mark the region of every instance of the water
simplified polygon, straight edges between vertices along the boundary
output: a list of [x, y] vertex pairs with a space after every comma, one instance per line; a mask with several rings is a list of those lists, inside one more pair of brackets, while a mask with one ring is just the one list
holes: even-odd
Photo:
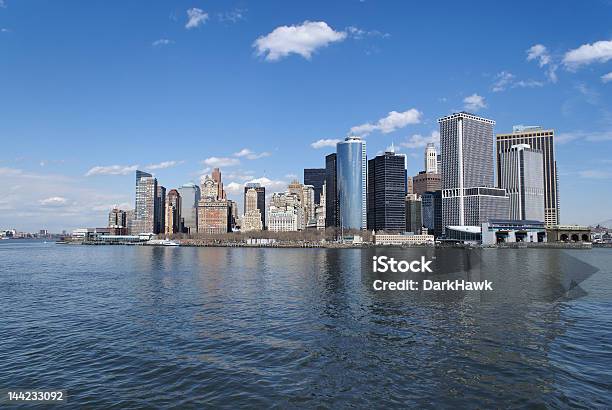
[[[0, 388], [43, 388], [68, 390], [68, 407], [111, 408], [172, 407], [176, 408], [229, 407], [459, 407], [612, 407], [612, 250], [505, 250], [467, 251], [471, 274], [496, 280], [498, 291], [491, 293], [430, 293], [374, 292], [363, 261], [371, 257], [372, 250], [196, 248], [165, 248], [118, 246], [73, 246], [29, 241], [1, 241], [0, 246]], [[581, 284], [566, 294], [562, 280], [549, 273], [571, 265]], [[459, 262], [456, 275], [467, 269]]]

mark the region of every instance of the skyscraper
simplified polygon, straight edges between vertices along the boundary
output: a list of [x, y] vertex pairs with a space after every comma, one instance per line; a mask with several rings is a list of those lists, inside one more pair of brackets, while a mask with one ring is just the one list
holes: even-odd
[[425, 150], [424, 167], [426, 173], [438, 173], [437, 158], [437, 151], [434, 143], [428, 143]]
[[368, 230], [380, 231], [379, 230], [400, 232], [405, 230], [405, 206], [404, 202], [405, 194], [405, 181], [404, 176], [405, 162], [405, 158], [392, 152], [386, 152], [382, 155], [380, 155], [368, 161], [367, 214], [367, 226]]
[[323, 184], [325, 183], [326, 173], [326, 168], [308, 168], [304, 170], [304, 185], [309, 185], [313, 186], [315, 199], [315, 204], [320, 204], [320, 198], [322, 190]]
[[243, 232], [252, 231], [260, 231], [263, 229], [261, 213], [260, 209], [258, 207], [258, 193], [254, 187], [246, 189], [245, 196], [245, 204], [244, 208], [245, 210], [242, 222], [241, 229]]
[[197, 232], [197, 208], [201, 195], [200, 188], [196, 185], [192, 183], [187, 183], [178, 188], [179, 195], [181, 196], [181, 216], [183, 220], [183, 228], [185, 233], [194, 234]]
[[166, 194], [165, 215], [165, 228], [164, 230], [166, 234], [180, 233], [182, 229], [181, 222], [181, 198], [179, 193], [176, 189], [172, 189]]
[[219, 169], [215, 168], [211, 176], [207, 175], [202, 179], [201, 190], [201, 198], [197, 206], [197, 232], [205, 234], [221, 234], [229, 232], [232, 224], [231, 213], [231, 204], [226, 198], [221, 177], [221, 173]]
[[405, 198], [405, 229], [407, 232], [411, 232], [415, 234], [421, 234], [422, 229], [423, 225], [422, 212], [422, 202], [421, 198], [418, 198], [416, 194], [408, 194]]
[[544, 196], [544, 221], [546, 225], [556, 225], [560, 223], [560, 212], [557, 168], [555, 156], [554, 141], [554, 130], [550, 129], [544, 129], [538, 126], [515, 126], [512, 133], [504, 134], [497, 134], [496, 139], [496, 149], [498, 169], [498, 183], [501, 187], [500, 175], [501, 177], [501, 165], [500, 156], [502, 152], [506, 152], [514, 145], [527, 144], [533, 149], [541, 151], [543, 156], [543, 174]]
[[360, 137], [351, 136], [342, 141], [337, 144], [337, 191], [339, 206], [340, 227], [347, 229], [366, 229], [367, 225], [366, 203], [367, 199], [366, 182], [367, 172], [366, 144]]
[[420, 196], [425, 192], [431, 191], [435, 191], [440, 189], [441, 182], [441, 178], [440, 174], [436, 173], [429, 173], [425, 171], [422, 171], [417, 175], [412, 178], [413, 187], [411, 193], [414, 193]]
[[221, 174], [221, 172], [219, 168], [214, 168], [212, 171], [212, 179], [216, 182], [217, 192], [216, 197], [219, 199], [226, 199], [226, 195], [224, 189]]
[[499, 175], [500, 187], [507, 190], [510, 200], [510, 219], [519, 220], [529, 220], [544, 221], [545, 214], [544, 199], [543, 151], [531, 149], [528, 144], [513, 145], [508, 151], [499, 152]]
[[339, 226], [339, 218], [338, 216], [339, 212], [337, 192], [337, 157], [336, 152], [325, 156], [326, 168], [326, 174], [325, 178], [326, 190], [326, 227], [330, 227], [334, 228]]
[[507, 219], [509, 215], [508, 200], [505, 189], [494, 188], [493, 142], [493, 128], [495, 121], [464, 112], [460, 112], [439, 119], [441, 155], [444, 159], [442, 163], [442, 212], [443, 226], [478, 226], [492, 218], [501, 219]]
[[244, 187], [244, 207], [245, 215], [247, 210], [246, 197], [247, 191], [252, 188], [256, 191], [257, 195], [257, 208], [260, 212], [262, 224], [262, 229], [266, 229], [266, 203], [265, 199], [266, 195], [266, 189], [259, 183], [255, 183], [246, 183]]
[[131, 230], [132, 234], [147, 233], [154, 233], [156, 228], [156, 214], [157, 180], [151, 174], [138, 170], [136, 172], [136, 187], [135, 210], [134, 220], [132, 222]]
[[165, 233], [165, 214], [166, 192], [166, 188], [158, 184], [156, 189], [155, 208], [155, 234]]

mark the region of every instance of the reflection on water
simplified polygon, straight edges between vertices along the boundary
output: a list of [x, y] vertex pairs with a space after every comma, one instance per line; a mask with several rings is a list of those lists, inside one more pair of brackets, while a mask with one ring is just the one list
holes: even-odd
[[[612, 288], [610, 284], [612, 252], [602, 249], [583, 251], [542, 250], [384, 249], [273, 249], [56, 246], [50, 243], [0, 244], [0, 364], [0, 387], [50, 387], [67, 389], [73, 407], [259, 406], [306, 407], [318, 406], [477, 407], [569, 406], [611, 407]], [[403, 259], [433, 258], [435, 279], [492, 280], [494, 292], [376, 292], [370, 283], [382, 275], [370, 272], [371, 256], [383, 254]], [[385, 279], [404, 279], [405, 275], [384, 274]]]

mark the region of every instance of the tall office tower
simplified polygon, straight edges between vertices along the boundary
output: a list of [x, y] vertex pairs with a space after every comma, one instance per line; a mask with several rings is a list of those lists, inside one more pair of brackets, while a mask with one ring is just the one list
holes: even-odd
[[509, 207], [508, 198], [504, 189], [494, 188], [493, 139], [493, 129], [495, 121], [464, 112], [460, 112], [439, 119], [441, 155], [443, 159], [442, 166], [442, 198], [443, 226], [479, 226], [490, 219], [507, 219], [509, 215]]
[[434, 173], [434, 174], [438, 173], [438, 163], [437, 159], [438, 155], [434, 143], [428, 143], [425, 150], [425, 156], [424, 160], [425, 170], [428, 173]]
[[181, 196], [181, 208], [180, 210], [183, 221], [183, 233], [194, 234], [197, 232], [197, 210], [198, 204], [201, 198], [201, 193], [200, 188], [195, 184], [191, 183], [187, 183], [178, 188], [179, 195]]
[[261, 186], [261, 184], [257, 183], [246, 183], [244, 189], [244, 209], [246, 212], [246, 194], [249, 189], [253, 188], [257, 193], [257, 209], [259, 209], [261, 215], [262, 225], [262, 229], [266, 229], [267, 225], [266, 220], [266, 192], [265, 187]]
[[304, 185], [309, 185], [313, 186], [315, 198], [315, 204], [320, 204], [320, 198], [323, 186], [325, 182], [326, 174], [326, 168], [311, 168], [309, 169], [304, 169]]
[[134, 220], [132, 222], [131, 230], [132, 234], [147, 233], [154, 233], [156, 226], [156, 212], [157, 180], [151, 174], [138, 170], [136, 172], [136, 187], [135, 210]]
[[345, 229], [366, 229], [367, 225], [367, 189], [367, 168], [366, 143], [361, 138], [354, 136], [349, 136], [344, 141], [337, 143], [337, 193], [339, 205], [339, 226]]
[[337, 157], [336, 152], [325, 156], [326, 170], [326, 175], [325, 179], [326, 189], [326, 219], [325, 226], [334, 228], [339, 226], [339, 211], [337, 191]]
[[410, 194], [414, 193], [414, 190], [413, 177], [409, 176], [406, 176], [406, 194]]
[[135, 209], [131, 209], [126, 211], [126, 218], [125, 225], [127, 229], [127, 234], [131, 235], [133, 234], [132, 232], [133, 222], [135, 218]]
[[316, 213], [315, 194], [313, 185], [306, 185], [305, 183], [302, 187], [302, 195], [301, 193], [302, 206], [304, 210], [304, 227], [316, 227], [315, 211]]
[[181, 198], [179, 193], [176, 189], [172, 189], [166, 194], [165, 215], [165, 227], [164, 232], [167, 234], [172, 234], [181, 232], [182, 229], [181, 224]]
[[435, 206], [434, 202], [435, 192], [424, 192], [421, 196], [422, 222], [424, 228], [426, 228], [429, 234], [433, 234], [434, 230], [435, 222]]
[[412, 178], [413, 183], [413, 187], [412, 192], [420, 196], [425, 192], [439, 190], [441, 186], [441, 175], [437, 173], [429, 173], [425, 171], [422, 171], [417, 175]]
[[527, 144], [533, 149], [542, 151], [543, 157], [544, 210], [544, 221], [546, 225], [556, 225], [560, 223], [560, 212], [557, 165], [556, 166], [554, 143], [554, 130], [550, 129], [544, 129], [538, 126], [513, 126], [513, 133], [505, 134], [497, 134], [496, 139], [496, 149], [498, 169], [498, 183], [501, 187], [500, 175], [501, 177], [501, 164], [500, 157], [501, 153], [509, 150], [514, 145]]
[[405, 229], [407, 232], [411, 232], [415, 234], [421, 234], [422, 229], [423, 225], [422, 212], [422, 202], [421, 198], [418, 198], [416, 194], [408, 194], [405, 198]]
[[235, 229], [239, 219], [238, 213], [238, 204], [236, 201], [227, 199], [230, 209], [230, 230], [232, 231]]
[[201, 193], [201, 198], [220, 199], [219, 194], [219, 183], [213, 178], [209, 175], [206, 175], [202, 178], [200, 187]]
[[263, 228], [261, 213], [260, 209], [258, 207], [258, 193], [254, 187], [246, 189], [245, 196], [245, 211], [242, 222], [241, 227], [242, 232], [252, 231], [261, 231]]
[[386, 152], [382, 155], [379, 155], [368, 161], [367, 214], [367, 226], [368, 230], [396, 232], [403, 232], [405, 229], [405, 182], [404, 178], [405, 162], [405, 158], [392, 152]]
[[508, 151], [499, 153], [499, 173], [500, 188], [506, 189], [510, 198], [510, 219], [517, 220], [529, 220], [544, 221], [545, 214], [544, 201], [544, 191], [543, 154], [540, 150], [531, 149], [528, 144], [520, 144], [512, 146]]
[[222, 181], [221, 172], [218, 168], [214, 168], [212, 171], [212, 179], [216, 182], [217, 192], [216, 197], [219, 199], [226, 199], [226, 195], [224, 190]]
[[156, 191], [155, 210], [155, 233], [157, 234], [164, 233], [165, 229], [165, 212], [166, 192], [166, 188], [158, 184]]

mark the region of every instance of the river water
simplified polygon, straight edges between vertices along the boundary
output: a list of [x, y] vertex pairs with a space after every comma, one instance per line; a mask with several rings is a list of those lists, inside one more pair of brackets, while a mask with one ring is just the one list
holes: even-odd
[[[189, 248], [122, 246], [76, 246], [30, 241], [0, 241], [0, 389], [65, 389], [69, 407], [112, 408], [172, 407], [177, 408], [228, 407], [361, 407], [490, 408], [495, 407], [612, 408], [612, 249], [572, 250], [534, 249], [457, 250], [451, 256], [438, 250]], [[368, 270], [372, 255], [387, 253], [415, 260], [422, 254], [434, 259], [443, 278], [491, 279], [495, 291], [452, 291], [442, 292], [374, 291], [371, 284], [377, 275]]]

